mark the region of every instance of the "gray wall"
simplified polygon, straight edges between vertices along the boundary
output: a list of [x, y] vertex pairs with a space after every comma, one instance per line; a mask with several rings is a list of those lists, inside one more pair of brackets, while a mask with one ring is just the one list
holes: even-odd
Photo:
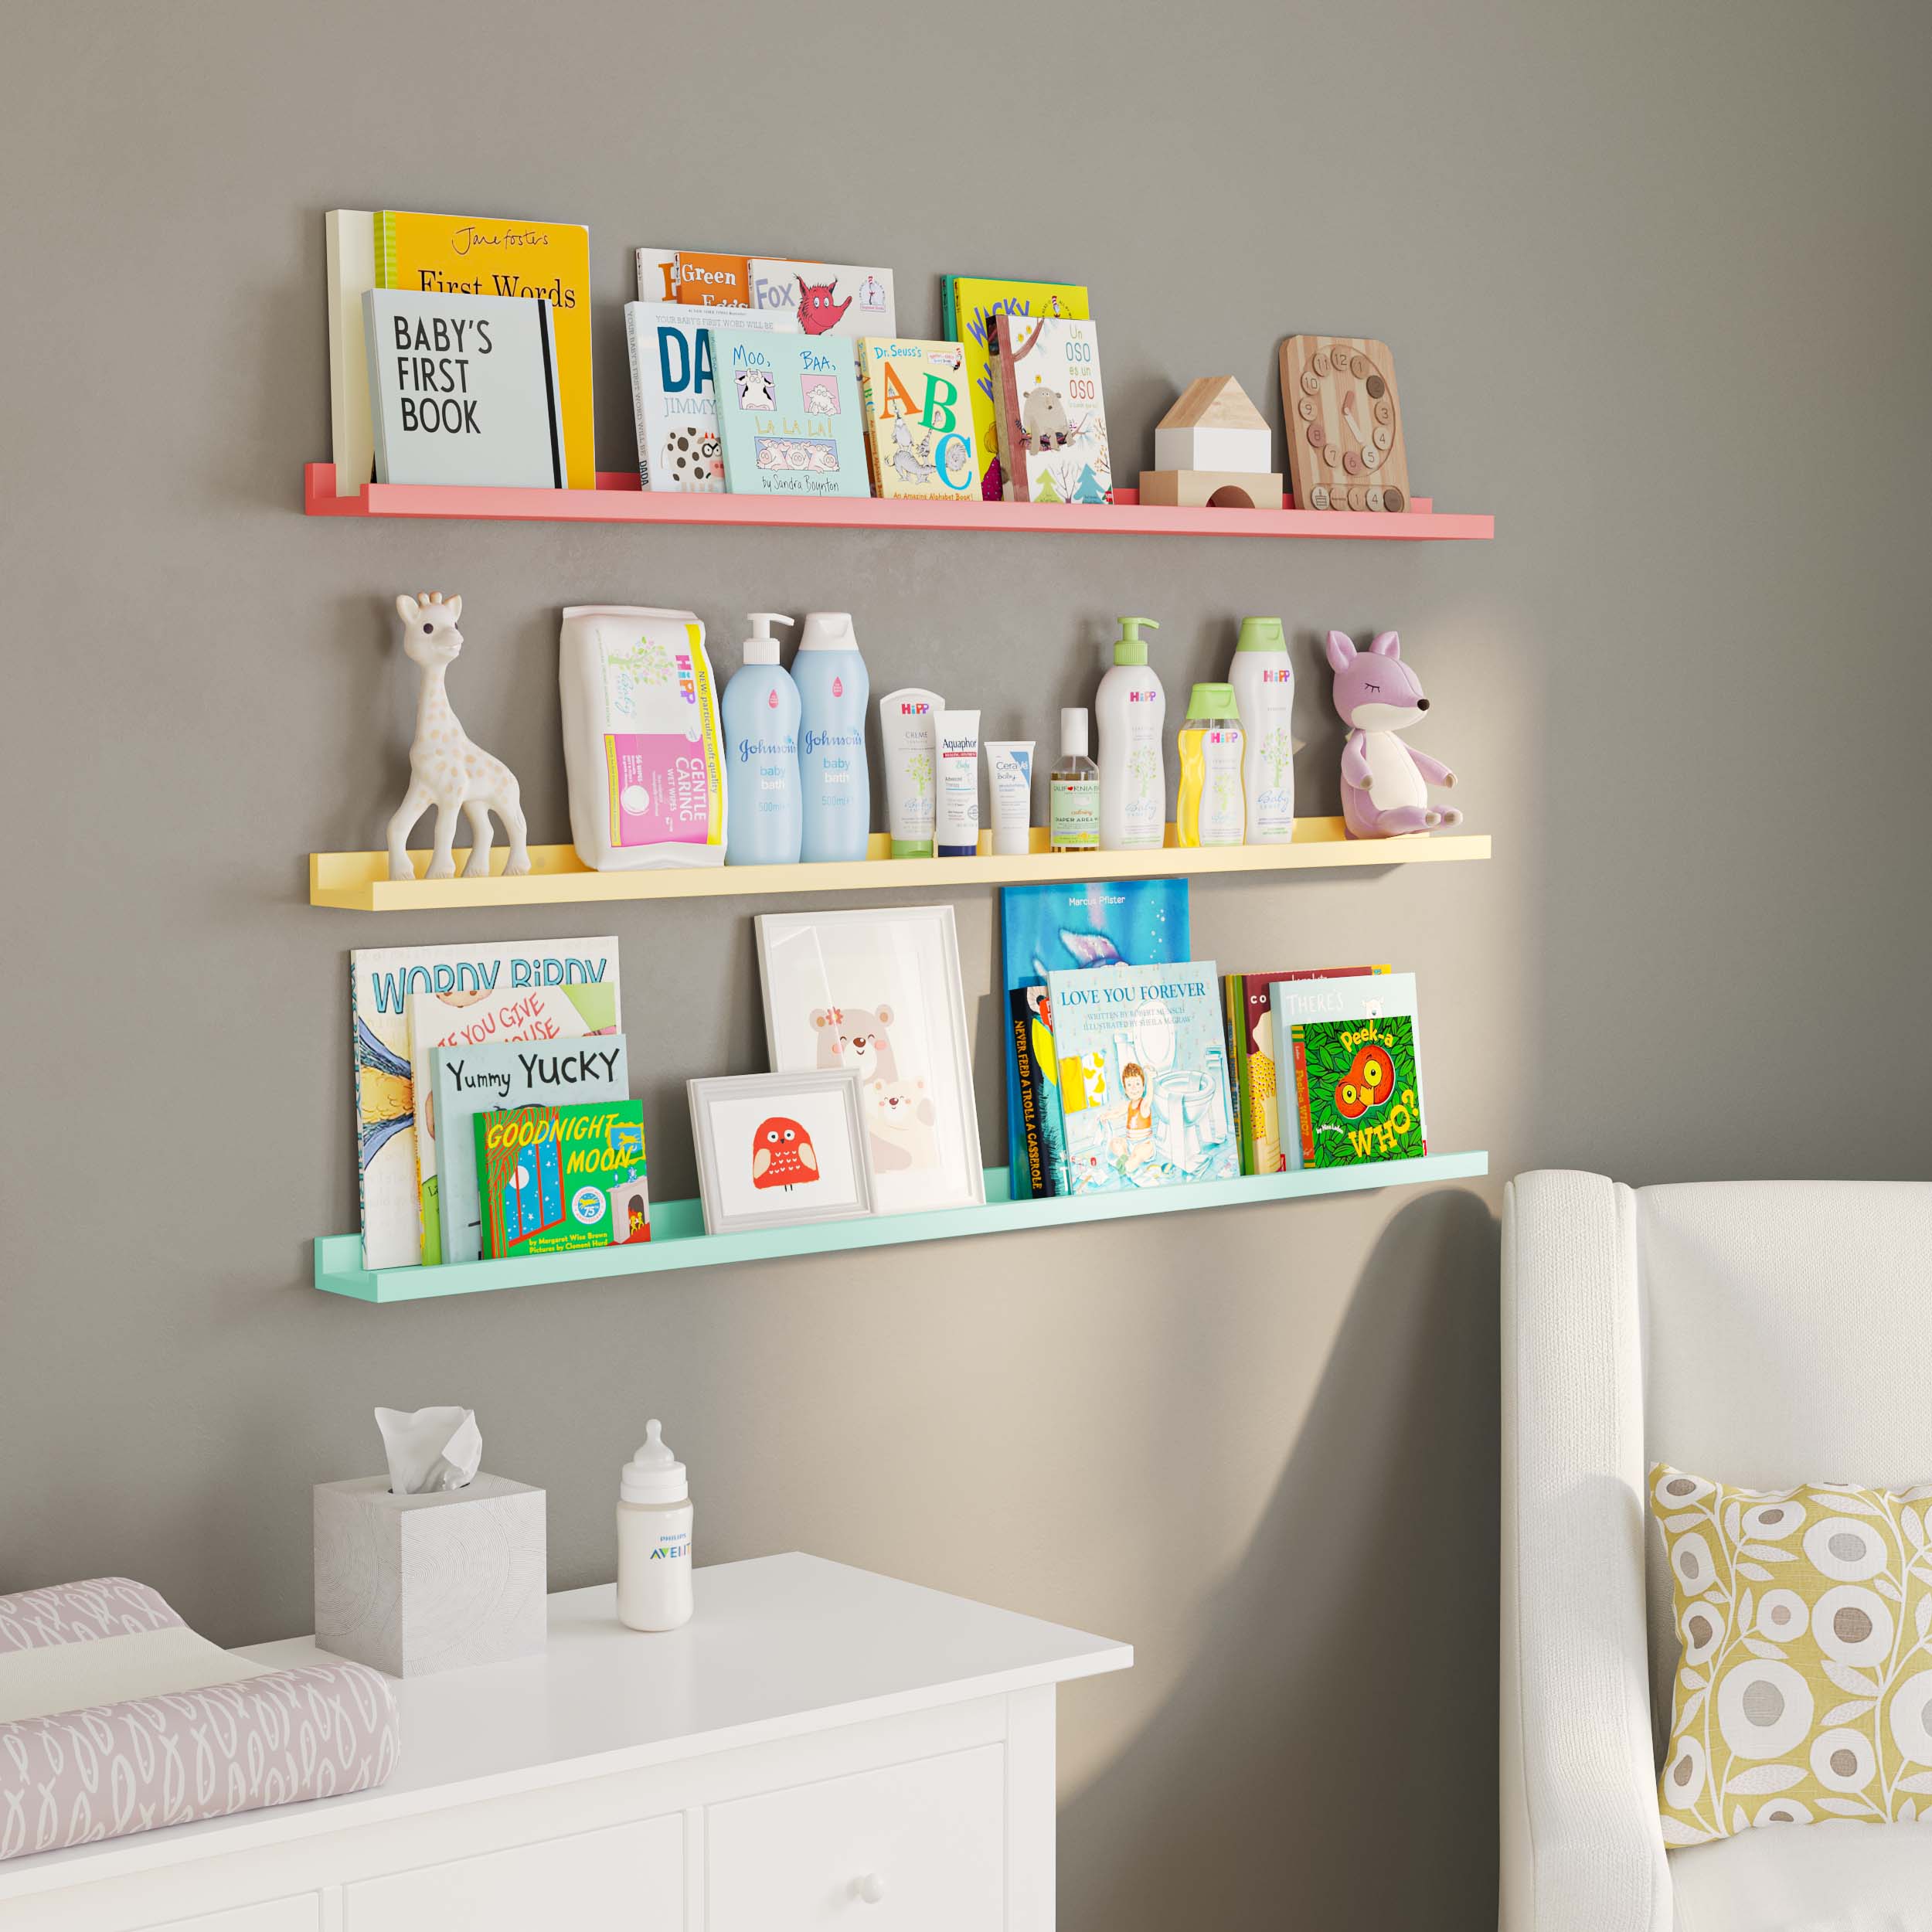
[[[1196, 886], [1196, 949], [1229, 966], [1389, 957], [1423, 976], [1431, 1123], [1441, 1146], [1489, 1148], [1494, 1170], [1584, 1164], [1631, 1179], [1913, 1173], [1925, 1167], [1923, 499], [1928, 409], [1927, 14], [1914, 5], [1075, 8], [668, 9], [604, 3], [274, 8], [14, 8], [4, 90], [7, 749], [5, 1261], [0, 1379], [0, 1590], [128, 1570], [230, 1643], [309, 1628], [308, 1485], [372, 1465], [372, 1403], [473, 1403], [494, 1468], [548, 1487], [556, 1586], [610, 1576], [615, 1471], [655, 1413], [693, 1468], [706, 1560], [798, 1546], [1131, 1639], [1138, 1667], [1063, 1698], [1063, 1906], [1069, 1927], [1421, 1923], [1485, 1926], [1492, 1913], [1497, 1225], [1501, 1182], [374, 1310], [311, 1290], [309, 1240], [355, 1221], [344, 975], [350, 945], [599, 930], [575, 912], [373, 919], [307, 907], [304, 854], [372, 845], [404, 781], [413, 690], [389, 600], [424, 585], [464, 596], [461, 716], [521, 773], [536, 838], [567, 838], [553, 668], [559, 607], [602, 599], [694, 606], [734, 667], [743, 611], [851, 607], [877, 688], [927, 679], [1000, 731], [1046, 736], [1059, 705], [1086, 701], [1111, 614], [1151, 612], [1171, 703], [1223, 666], [1240, 612], [1279, 611], [1296, 629], [1306, 809], [1335, 810], [1338, 743], [1316, 647], [1324, 628], [1398, 627], [1437, 703], [1420, 742], [1457, 766], [1492, 864]], [[1375, 333], [1395, 345], [1418, 489], [1498, 516], [1496, 544], [1437, 548], [304, 521], [299, 465], [328, 450], [321, 212], [385, 204], [583, 219], [593, 233], [601, 461], [632, 457], [621, 316], [634, 243], [767, 247], [895, 265], [906, 332], [935, 331], [943, 270], [1077, 276], [1091, 284], [1123, 468], [1186, 379], [1233, 369], [1274, 413], [1275, 344], [1295, 328]], [[693, 1191], [682, 1081], [762, 1065], [750, 919], [710, 903], [614, 912], [659, 1196]], [[991, 894], [958, 900], [985, 1144], [1001, 1118]], [[925, 91], [949, 59], [961, 77], [951, 106]]]

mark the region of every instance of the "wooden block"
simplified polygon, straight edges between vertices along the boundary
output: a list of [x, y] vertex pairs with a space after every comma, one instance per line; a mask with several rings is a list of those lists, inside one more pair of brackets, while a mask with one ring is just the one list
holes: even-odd
[[1283, 504], [1283, 480], [1281, 474], [1223, 471], [1168, 470], [1141, 472], [1138, 500], [1141, 504], [1175, 507], [1214, 507], [1219, 509], [1280, 509]]
[[1272, 434], [1264, 424], [1234, 426], [1201, 424], [1177, 426], [1162, 423], [1155, 430], [1155, 467], [1158, 471], [1223, 471], [1266, 475], [1272, 471]]

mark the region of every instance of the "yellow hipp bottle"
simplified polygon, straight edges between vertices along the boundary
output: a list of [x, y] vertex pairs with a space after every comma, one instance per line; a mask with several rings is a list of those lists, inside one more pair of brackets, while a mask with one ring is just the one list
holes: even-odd
[[1243, 733], [1233, 689], [1226, 683], [1199, 683], [1193, 686], [1185, 720], [1177, 739], [1181, 776], [1176, 811], [1176, 835], [1179, 845], [1193, 848], [1239, 845], [1243, 842], [1244, 815], [1242, 784]]

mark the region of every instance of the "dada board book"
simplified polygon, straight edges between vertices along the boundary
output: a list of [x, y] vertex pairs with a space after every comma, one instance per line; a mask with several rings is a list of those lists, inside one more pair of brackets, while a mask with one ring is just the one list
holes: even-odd
[[482, 1202], [484, 1249], [487, 1258], [497, 1259], [649, 1240], [645, 1147], [641, 1101], [622, 1100], [480, 1113], [472, 1120], [477, 1170]]
[[354, 495], [372, 478], [374, 444], [362, 298], [369, 289], [545, 300], [549, 303], [568, 485], [574, 489], [595, 488], [588, 229], [581, 224], [396, 211], [333, 210], [325, 216], [333, 447], [337, 494]]
[[647, 491], [720, 492], [725, 485], [716, 397], [711, 329], [716, 326], [794, 333], [798, 325], [788, 313], [760, 315], [747, 308], [717, 308], [696, 311], [686, 304], [639, 301], [624, 305], [641, 479]]
[[358, 1169], [365, 1267], [372, 1270], [416, 1265], [420, 1260], [423, 1237], [410, 1012], [411, 999], [427, 995], [473, 1015], [475, 1026], [493, 1027], [486, 1037], [508, 1039], [529, 996], [595, 985], [611, 990], [613, 1023], [619, 1023], [617, 942], [614, 937], [494, 945], [360, 949], [350, 953], [352, 1056], [358, 1131]]
[[1240, 1172], [1240, 1150], [1231, 1100], [1216, 966], [1209, 961], [1051, 973], [1049, 981], [1070, 1193], [1079, 1195], [1237, 1178]]
[[947, 278], [944, 284], [942, 335], [960, 344], [964, 353], [982, 497], [998, 501], [1008, 493], [995, 362], [998, 352], [995, 319], [1002, 314], [1086, 319], [1089, 315], [1088, 291], [1084, 286], [1006, 278], [962, 276]]
[[734, 492], [785, 495], [869, 497], [871, 491], [865, 451], [862, 403], [854, 343], [845, 339], [719, 328], [710, 331], [717, 408], [727, 486]]
[[1283, 1134], [1283, 1151], [1289, 1168], [1328, 1168], [1422, 1155], [1427, 1149], [1419, 1074], [1415, 978], [1404, 974], [1298, 983], [1277, 982], [1271, 989], [1277, 1066], [1291, 1070], [1298, 1131]]
[[[1048, 981], [1049, 974], [1112, 966], [1185, 961], [1190, 952], [1188, 880], [1111, 881], [1005, 887], [1001, 893], [1002, 985], [1008, 1002], [1007, 1081], [1009, 1165], [1014, 1199], [1067, 1192]], [[1031, 1046], [1035, 1121], [1030, 1128], [1026, 1117], [1028, 1067], [1019, 1050], [1022, 1039]]]

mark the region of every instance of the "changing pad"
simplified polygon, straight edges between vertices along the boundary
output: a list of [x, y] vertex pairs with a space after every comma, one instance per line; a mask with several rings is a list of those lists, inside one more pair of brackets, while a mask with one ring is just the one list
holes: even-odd
[[156, 1591], [127, 1578], [102, 1578], [0, 1597], [0, 1859], [253, 1808], [362, 1789], [385, 1782], [396, 1764], [400, 1730], [391, 1689], [379, 1672], [348, 1661], [278, 1672], [236, 1657], [195, 1634]]

